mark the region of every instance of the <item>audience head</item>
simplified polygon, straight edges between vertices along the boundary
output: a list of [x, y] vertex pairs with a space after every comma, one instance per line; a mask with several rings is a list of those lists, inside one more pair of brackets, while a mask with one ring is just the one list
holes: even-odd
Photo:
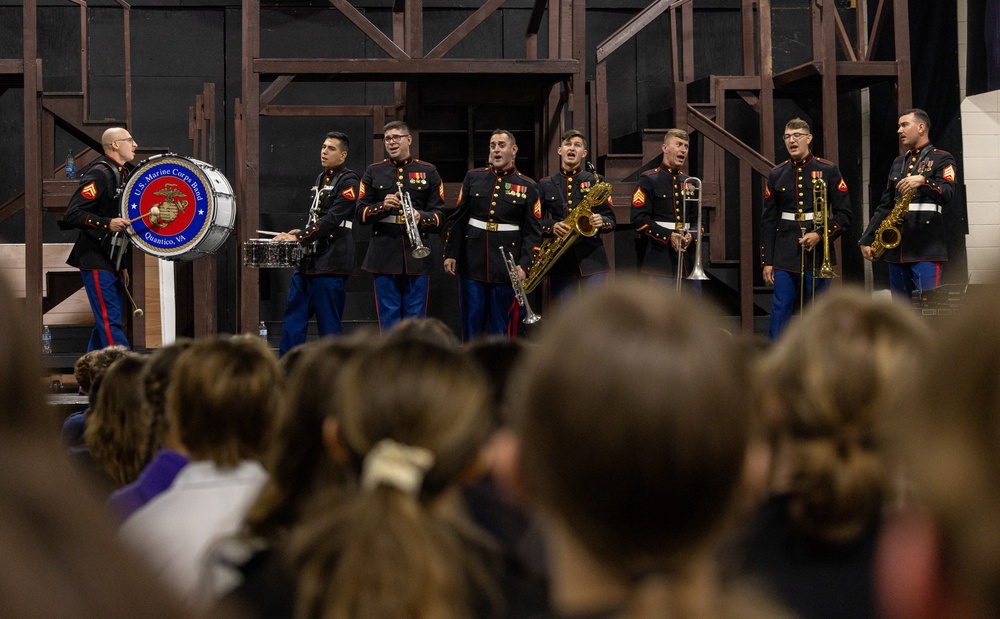
[[897, 402], [887, 408], [894, 436], [899, 440], [914, 499], [901, 516], [892, 521], [882, 540], [878, 585], [888, 618], [1000, 617], [1000, 538], [995, 527], [1000, 518], [1000, 458], [996, 457], [1000, 439], [1000, 330], [996, 325], [996, 309], [1000, 300], [1000, 291], [993, 286], [968, 302], [954, 322], [942, 328], [928, 354], [921, 355], [910, 376], [899, 375], [907, 391]]
[[282, 534], [299, 521], [305, 504], [325, 485], [342, 485], [345, 477], [339, 467], [334, 467], [326, 454], [322, 438], [324, 421], [327, 416], [330, 402], [334, 397], [337, 377], [346, 362], [355, 354], [366, 347], [361, 339], [339, 337], [323, 339], [294, 348], [290, 353], [298, 351], [294, 367], [287, 379], [288, 394], [281, 406], [266, 464], [271, 476], [246, 517], [249, 535], [271, 538]]
[[118, 359], [104, 372], [84, 435], [89, 452], [100, 470], [119, 488], [134, 481], [145, 466], [151, 455], [148, 450], [150, 429], [152, 420], [151, 412], [144, 404], [142, 381], [147, 359], [135, 353], [127, 353]]
[[83, 356], [88, 358], [89, 374], [89, 385], [87, 391], [88, 399], [91, 409], [96, 401], [102, 377], [106, 370], [117, 360], [123, 356], [130, 353], [129, 349], [124, 346], [119, 345], [115, 345], [89, 352]]
[[521, 381], [520, 406], [521, 474], [529, 496], [538, 506], [548, 529], [570, 537], [594, 559], [624, 583], [682, 572], [718, 538], [725, 522], [740, 474], [747, 437], [746, 374], [738, 343], [724, 331], [708, 306], [638, 281], [619, 282], [606, 289], [571, 301], [551, 321], [538, 346], [528, 353], [519, 376]]
[[513, 339], [501, 336], [489, 336], [475, 339], [467, 345], [468, 354], [478, 362], [484, 371], [491, 392], [491, 413], [494, 429], [507, 425], [505, 410], [510, 381], [518, 364], [523, 358], [527, 345], [523, 339]]
[[825, 295], [795, 321], [758, 368], [757, 384], [761, 390], [761, 410], [775, 447], [775, 469], [780, 479], [773, 480], [781, 491], [791, 493], [790, 516], [803, 531], [822, 540], [835, 542], [853, 539], [880, 513], [887, 496], [892, 470], [888, 463], [880, 434], [895, 387], [918, 369], [928, 342], [924, 324], [904, 305], [890, 300], [872, 301], [862, 289], [844, 288]]
[[299, 570], [299, 612], [328, 617], [401, 617], [422, 618], [470, 616], [469, 602], [488, 580], [465, 545], [467, 526], [457, 513], [448, 512], [449, 498], [476, 461], [490, 429], [485, 382], [478, 368], [455, 347], [418, 338], [389, 340], [379, 347], [356, 354], [338, 375], [334, 404], [325, 431], [332, 456], [345, 467], [352, 485], [339, 494], [333, 506], [305, 524], [292, 547]]
[[186, 338], [179, 339], [153, 353], [149, 358], [143, 378], [144, 405], [148, 408], [151, 427], [149, 433], [148, 454], [151, 458], [158, 450], [164, 447], [167, 431], [166, 410], [166, 396], [172, 373], [178, 359], [182, 352], [192, 345], [193, 340]]
[[0, 409], [0, 523], [0, 607], [5, 618], [65, 617], [106, 619], [186, 617], [186, 613], [158, 587], [145, 565], [118, 545], [106, 515], [74, 473], [55, 439], [51, 413], [46, 409], [41, 392], [42, 369], [38, 355], [24, 352], [37, 350], [37, 334], [30, 333], [5, 281], [0, 277]]
[[284, 395], [283, 381], [272, 353], [258, 338], [245, 336], [198, 340], [178, 356], [167, 392], [167, 414], [169, 429], [194, 460], [211, 460], [220, 466], [237, 466], [242, 459], [260, 459], [271, 428], [278, 405]]
[[447, 346], [459, 346], [460, 342], [458, 338], [450, 328], [442, 320], [432, 317], [426, 318], [407, 318], [394, 325], [386, 336], [387, 340], [406, 340], [419, 339]]

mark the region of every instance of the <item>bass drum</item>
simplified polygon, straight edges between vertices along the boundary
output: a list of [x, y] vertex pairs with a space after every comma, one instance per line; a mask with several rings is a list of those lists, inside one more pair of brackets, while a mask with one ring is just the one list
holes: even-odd
[[176, 154], [169, 153], [151, 157], [140, 164], [128, 178], [120, 200], [121, 216], [133, 222], [127, 232], [132, 244], [144, 252], [167, 260], [188, 261], [213, 254], [223, 246], [234, 227], [236, 205], [231, 185], [221, 171], [206, 163]]

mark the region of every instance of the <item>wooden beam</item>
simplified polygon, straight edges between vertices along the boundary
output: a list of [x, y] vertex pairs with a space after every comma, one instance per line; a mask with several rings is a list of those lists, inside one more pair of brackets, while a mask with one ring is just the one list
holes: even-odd
[[409, 55], [365, 17], [362, 13], [352, 6], [348, 0], [329, 0], [339, 11], [353, 23], [377, 45], [393, 58], [409, 58]]
[[290, 83], [295, 79], [295, 75], [280, 75], [260, 94], [260, 104], [262, 107], [267, 105]]
[[837, 74], [841, 76], [858, 77], [895, 77], [897, 70], [897, 63], [893, 61], [866, 61], [862, 62], [838, 61], [836, 64], [837, 70]]
[[754, 330], [754, 295], [753, 284], [756, 267], [753, 240], [752, 179], [750, 162], [742, 159], [739, 164], [740, 220], [740, 288], [741, 325], [744, 333], [751, 334]]
[[758, 5], [759, 14], [758, 18], [760, 31], [759, 56], [760, 85], [758, 92], [761, 103], [760, 127], [761, 133], [761, 153], [765, 159], [772, 161], [776, 160], [774, 141], [772, 137], [775, 132], [775, 128], [773, 91], [774, 87], [772, 53], [771, 24], [771, 5], [770, 0], [759, 0]]
[[814, 60], [773, 75], [773, 83], [775, 87], [782, 87], [804, 78], [816, 76], [822, 74], [822, 64], [819, 60]]
[[[241, 248], [244, 241], [256, 237], [256, 230], [259, 226], [260, 106], [260, 77], [254, 69], [254, 62], [260, 55], [260, 0], [242, 0], [242, 101], [237, 105], [236, 160], [238, 185], [237, 216], [236, 220], [237, 246]], [[242, 333], [254, 333], [260, 317], [259, 273], [257, 269], [247, 268], [241, 265], [239, 269], [238, 288], [238, 321], [237, 330]], [[279, 71], [285, 75], [289, 71]]]
[[538, 34], [544, 13], [548, 5], [548, 0], [535, 0], [532, 9], [526, 33], [529, 34]]
[[[304, 117], [309, 116], [342, 117], [369, 117], [373, 115], [375, 109], [383, 109], [382, 106], [319, 105], [306, 105], [268, 105], [261, 108], [261, 115], [272, 116]], [[374, 127], [375, 131], [381, 131], [381, 125]]]
[[404, 21], [406, 25], [406, 43], [405, 48], [410, 57], [415, 58], [421, 58], [423, 54], [423, 0], [406, 0], [404, 8]]
[[839, 162], [838, 98], [837, 85], [837, 63], [836, 58], [837, 52], [836, 29], [838, 21], [836, 3], [829, 0], [825, 0], [822, 5], [821, 12], [821, 31], [823, 69], [822, 67], [821, 86], [823, 130], [825, 157]]
[[908, 4], [906, 0], [894, 0], [894, 29], [896, 62], [898, 66], [897, 85], [898, 111], [912, 108], [912, 86], [909, 25], [908, 16]]
[[834, 16], [836, 23], [836, 27], [837, 39], [842, 49], [851, 61], [856, 61], [857, 57], [838, 11], [834, 10]]
[[689, 2], [691, 0], [655, 0], [652, 4], [635, 16], [609, 37], [599, 44], [596, 50], [596, 56], [597, 62], [601, 62], [628, 40], [632, 39], [637, 33], [671, 7]]
[[507, 1], [505, 0], [487, 0], [484, 4], [424, 56], [425, 59], [436, 58], [441, 58], [457, 44], [467, 36], [501, 6]]
[[[586, 81], [586, 62], [579, 62], [577, 70], [571, 81], [567, 86], [571, 96], [569, 107], [570, 116], [569, 123], [572, 128], [583, 130], [586, 119], [586, 101], [585, 97]], [[572, 37], [570, 58], [586, 59], [586, 0], [572, 0], [572, 27], [568, 35]]]
[[724, 90], [759, 90], [761, 87], [761, 78], [757, 76], [712, 76], [718, 82], [718, 87]]
[[689, 105], [688, 110], [689, 124], [694, 130], [698, 131], [730, 153], [751, 165], [754, 170], [761, 174], [766, 176], [775, 165], [722, 127], [711, 120], [701, 112]]
[[863, 59], [866, 60], [870, 59], [877, 47], [878, 40], [880, 36], [882, 27], [885, 17], [885, 4], [886, 0], [879, 0], [873, 22], [870, 26], [870, 31], [867, 49]]
[[0, 59], [0, 74], [18, 75], [23, 74], [24, 63], [22, 59]]
[[754, 27], [753, 8], [755, 4], [755, 0], [742, 0], [742, 57], [743, 73], [746, 75], [753, 75], [756, 73], [755, 68], [756, 58], [754, 53], [755, 49], [755, 36], [757, 31]]
[[[22, 26], [23, 66], [27, 69], [23, 75], [24, 160], [25, 198], [24, 224], [25, 240], [25, 325], [34, 342], [38, 345], [42, 328], [42, 270], [43, 246], [41, 196], [41, 169], [43, 165], [51, 166], [52, 162], [42, 162], [40, 157], [39, 106], [39, 94], [42, 85], [37, 72], [33, 70], [37, 57], [37, 9], [36, 0], [24, 0]], [[39, 349], [35, 348], [34, 354], [38, 354]]]
[[353, 81], [373, 80], [394, 81], [416, 75], [440, 74], [445, 75], [474, 74], [519, 75], [550, 75], [559, 79], [569, 78], [578, 70], [581, 61], [577, 59], [539, 60], [507, 59], [503, 60], [469, 59], [454, 60], [450, 59], [329, 59], [313, 58], [301, 59], [257, 58], [252, 61], [253, 72], [263, 75], [280, 75], [293, 73], [339, 77]]
[[[131, 42], [130, 19], [130, 6], [121, 0], [117, 0], [124, 9], [123, 17], [124, 25], [124, 68], [125, 90], [125, 117], [126, 125], [130, 131], [133, 129], [132, 106], [132, 90], [131, 57], [130, 48]], [[145, 338], [143, 332], [141, 345], [145, 346]]]

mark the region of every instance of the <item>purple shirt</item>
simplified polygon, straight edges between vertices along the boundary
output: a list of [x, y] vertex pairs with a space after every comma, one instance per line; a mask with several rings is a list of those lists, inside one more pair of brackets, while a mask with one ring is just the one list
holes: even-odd
[[124, 521], [145, 504], [170, 487], [178, 473], [188, 462], [187, 457], [168, 449], [163, 449], [156, 453], [135, 481], [113, 492], [107, 502], [108, 507], [112, 513], [120, 522]]

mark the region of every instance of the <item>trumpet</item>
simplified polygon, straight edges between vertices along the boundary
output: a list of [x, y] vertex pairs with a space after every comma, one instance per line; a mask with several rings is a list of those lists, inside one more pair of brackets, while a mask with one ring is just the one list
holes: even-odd
[[412, 201], [408, 192], [404, 190], [401, 182], [397, 182], [405, 225], [407, 234], [413, 248], [410, 255], [417, 259], [425, 258], [430, 255], [431, 250], [423, 245], [416, 217], [416, 212], [412, 205]]
[[538, 322], [541, 318], [541, 316], [533, 312], [528, 301], [518, 269], [517, 265], [512, 254], [507, 251], [504, 246], [500, 246], [500, 250], [507, 268], [516, 299], [519, 305], [525, 308], [526, 315], [522, 323], [529, 325]]

